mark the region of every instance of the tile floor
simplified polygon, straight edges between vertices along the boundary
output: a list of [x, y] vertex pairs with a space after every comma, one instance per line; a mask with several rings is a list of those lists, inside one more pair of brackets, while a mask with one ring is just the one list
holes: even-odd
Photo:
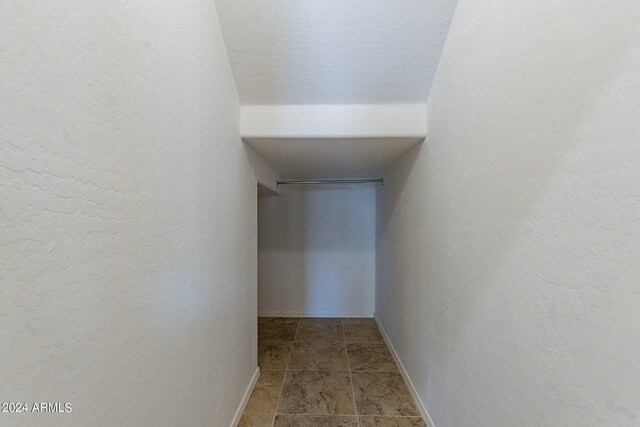
[[258, 362], [261, 374], [241, 420], [239, 427], [426, 427], [390, 353], [373, 319], [329, 318], [262, 318], [258, 318]]

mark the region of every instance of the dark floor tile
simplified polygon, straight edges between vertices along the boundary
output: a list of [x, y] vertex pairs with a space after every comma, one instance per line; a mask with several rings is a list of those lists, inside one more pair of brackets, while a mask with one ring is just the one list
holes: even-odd
[[352, 378], [355, 398], [358, 414], [363, 415], [389, 415], [412, 416], [420, 416], [412, 398], [402, 377], [399, 373], [375, 372], [352, 372]]
[[281, 323], [273, 322], [258, 323], [258, 341], [293, 341], [298, 327], [298, 323], [291, 323], [285, 322]]
[[262, 370], [245, 410], [246, 414], [271, 414], [275, 413], [285, 375], [285, 370]]
[[341, 322], [313, 322], [311, 323], [305, 323], [300, 325], [297, 332], [295, 340], [297, 342], [312, 343], [343, 343], [344, 341], [343, 327]]
[[276, 370], [286, 369], [292, 349], [293, 343], [292, 341], [258, 341], [258, 365], [261, 369]]
[[299, 323], [301, 318], [297, 317], [258, 317], [258, 324], [295, 324]]
[[338, 414], [355, 415], [352, 387], [349, 372], [295, 371], [289, 370], [286, 376], [279, 404], [276, 413], [321, 415]]
[[303, 326], [307, 326], [320, 325], [330, 323], [340, 323], [342, 322], [341, 318], [327, 317], [315, 317], [313, 318], [301, 318], [300, 323]]
[[237, 427], [272, 427], [274, 419], [274, 414], [251, 414], [245, 413], [242, 417]]
[[344, 325], [351, 324], [359, 324], [376, 325], [376, 322], [374, 318], [342, 318], [342, 321]]
[[309, 426], [330, 427], [426, 427], [419, 415], [412, 398], [373, 319], [353, 318], [340, 319], [332, 318], [270, 318], [262, 317], [258, 319], [259, 349], [258, 361], [261, 369], [261, 374], [238, 427]]
[[426, 423], [419, 417], [392, 417], [370, 416], [360, 416], [359, 419], [360, 423], [360, 427], [427, 427]]
[[295, 342], [293, 348], [289, 365], [289, 369], [294, 370], [308, 370], [331, 371], [348, 371], [349, 368], [345, 344], [341, 342], [336, 343], [314, 342]]
[[383, 338], [377, 326], [378, 325], [362, 324], [344, 324], [344, 332], [346, 343], [359, 343], [380, 342], [384, 342]]
[[398, 372], [398, 369], [392, 356], [388, 348], [385, 343], [346, 343], [349, 360], [350, 371], [390, 372]]
[[319, 415], [279, 415], [276, 416], [274, 427], [358, 427], [358, 421], [356, 416], [351, 416]]

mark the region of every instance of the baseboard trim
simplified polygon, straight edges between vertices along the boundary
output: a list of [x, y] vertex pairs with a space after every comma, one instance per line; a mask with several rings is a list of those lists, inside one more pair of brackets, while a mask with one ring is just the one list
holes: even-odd
[[419, 396], [415, 387], [390, 339], [378, 317], [376, 315], [375, 320], [390, 351], [399, 369], [402, 376], [406, 383], [418, 409], [428, 426], [429, 427], [436, 427], [426, 408]]
[[261, 368], [257, 367], [246, 390], [242, 400], [236, 412], [232, 422], [231, 427], [237, 427], [241, 419], [248, 402], [254, 389], [260, 374], [260, 369]]
[[288, 312], [262, 312], [258, 313], [258, 316], [263, 317], [327, 317], [344, 318], [348, 317], [357, 318], [373, 318], [375, 314], [364, 312], [331, 312], [309, 311], [292, 311]]

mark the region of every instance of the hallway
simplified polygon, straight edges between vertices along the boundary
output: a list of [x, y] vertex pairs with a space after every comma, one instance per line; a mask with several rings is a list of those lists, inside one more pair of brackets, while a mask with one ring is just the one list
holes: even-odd
[[640, 427], [640, 1], [513, 0], [130, 0], [51, 2], [3, 0], [0, 4], [0, 338], [0, 427], [112, 427]]
[[260, 317], [258, 321], [258, 336], [260, 377], [246, 408], [239, 427], [331, 427], [426, 427], [374, 320], [370, 318], [310, 318]]

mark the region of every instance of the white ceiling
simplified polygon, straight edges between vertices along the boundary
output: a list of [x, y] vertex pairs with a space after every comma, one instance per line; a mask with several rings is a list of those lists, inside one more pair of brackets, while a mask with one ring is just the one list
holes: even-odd
[[285, 178], [379, 178], [388, 165], [423, 140], [422, 138], [385, 138], [309, 139], [287, 138], [278, 139], [262, 138], [246, 139], [246, 142]]
[[216, 0], [220, 20], [240, 99], [241, 104], [345, 104], [422, 103], [426, 101], [457, 0], [231, 0]]

